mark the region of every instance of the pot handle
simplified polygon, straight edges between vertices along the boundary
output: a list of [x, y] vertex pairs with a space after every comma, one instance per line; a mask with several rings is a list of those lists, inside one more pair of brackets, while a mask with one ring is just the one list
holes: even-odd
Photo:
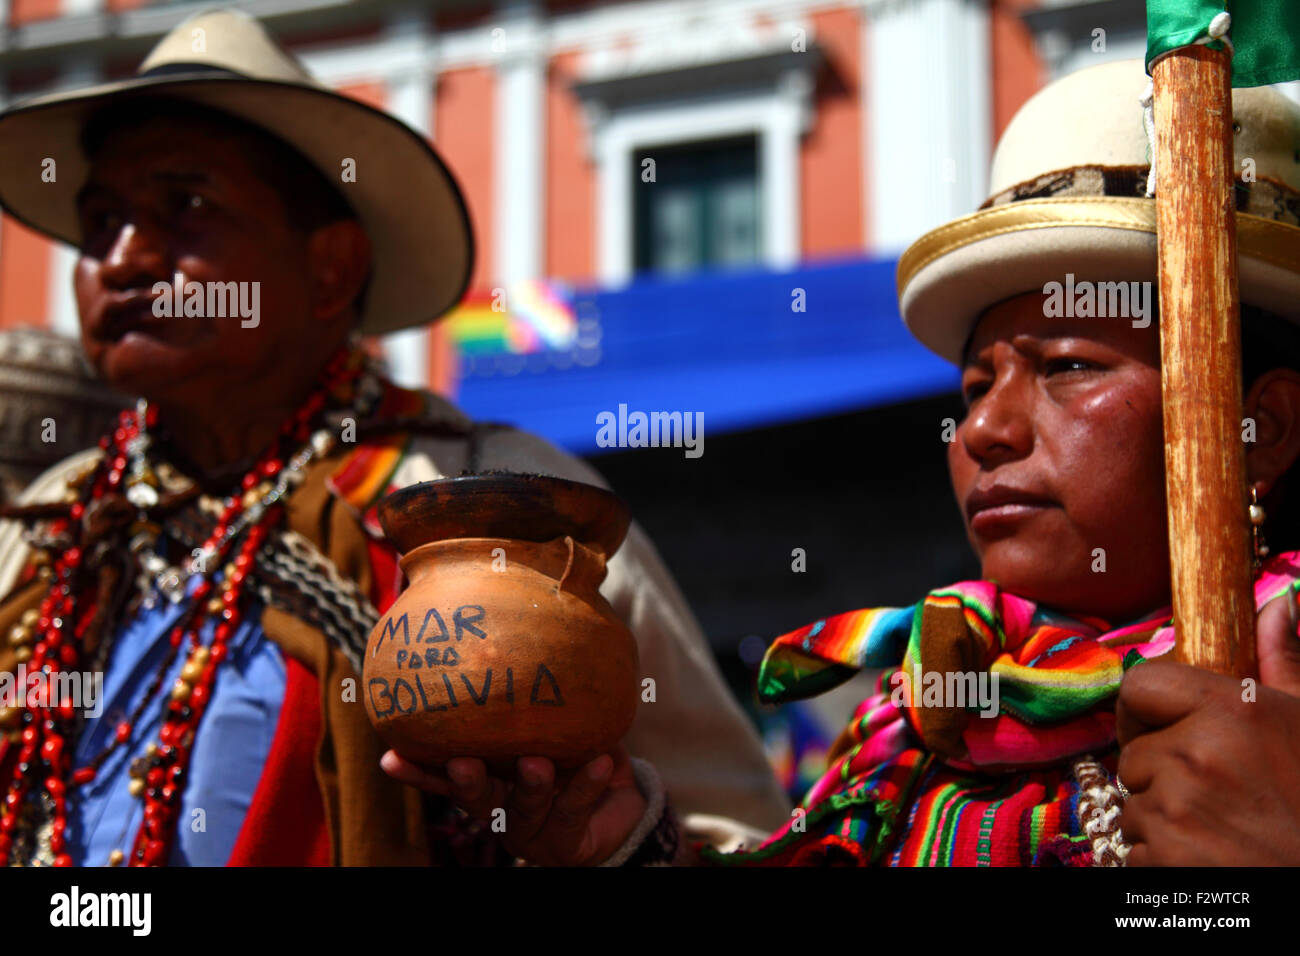
[[[568, 550], [568, 556], [564, 570], [557, 583], [556, 588], [557, 593], [562, 590], [572, 571], [575, 563], [576, 553], [579, 546], [571, 536], [566, 535], [563, 539]], [[597, 562], [601, 571], [600, 578], [604, 576], [606, 558], [603, 551], [584, 548], [593, 560]]]

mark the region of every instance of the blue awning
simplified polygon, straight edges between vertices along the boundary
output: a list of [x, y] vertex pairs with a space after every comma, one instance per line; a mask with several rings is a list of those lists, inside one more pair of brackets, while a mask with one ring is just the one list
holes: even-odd
[[628, 411], [702, 413], [705, 436], [846, 412], [935, 395], [958, 388], [959, 372], [909, 337], [898, 314], [895, 287], [896, 260], [855, 260], [808, 264], [790, 271], [753, 270], [699, 274], [679, 279], [642, 278], [616, 291], [578, 290], [572, 299], [578, 320], [578, 342], [573, 350], [476, 356], [466, 362], [457, 402], [477, 420], [507, 422], [536, 433], [579, 455], [597, 451], [598, 415], [627, 406]]

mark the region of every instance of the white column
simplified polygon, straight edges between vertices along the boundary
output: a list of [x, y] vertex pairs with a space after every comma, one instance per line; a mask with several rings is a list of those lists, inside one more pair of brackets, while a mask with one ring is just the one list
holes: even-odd
[[991, 27], [985, 5], [964, 0], [863, 0], [863, 56], [869, 91], [865, 108], [865, 190], [869, 212], [866, 244], [874, 254], [899, 252], [924, 232], [954, 217], [972, 212], [985, 197], [991, 146]]
[[632, 236], [632, 172], [630, 156], [631, 143], [612, 129], [604, 131], [608, 120], [598, 109], [600, 115], [592, 126], [595, 139], [594, 153], [598, 171], [598, 272], [601, 283], [610, 288], [620, 287], [631, 278], [633, 259]]
[[[50, 270], [48, 278], [48, 297], [49, 305], [47, 315], [50, 329], [55, 333], [75, 338], [79, 336], [79, 313], [73, 284], [75, 267], [79, 257], [79, 251], [61, 242], [54, 242], [50, 261]], [[100, 72], [96, 64], [77, 61], [65, 65], [56, 84], [61, 90], [88, 86], [100, 81]]]
[[534, 0], [506, 0], [492, 40], [494, 52], [498, 54], [494, 130], [495, 189], [494, 204], [495, 280], [508, 287], [512, 283], [541, 276], [544, 270], [543, 249], [543, 206], [545, 195], [544, 115], [546, 70], [546, 57], [540, 40], [541, 18]]
[[[375, 63], [390, 63], [390, 71], [385, 76], [388, 111], [428, 138], [432, 133], [435, 75], [432, 58], [433, 38], [426, 17], [414, 10], [403, 10], [392, 16], [386, 26], [385, 39], [375, 52]], [[384, 338], [383, 345], [391, 376], [400, 385], [416, 388], [427, 388], [431, 345], [428, 327], [421, 326], [393, 333]]]
[[812, 78], [805, 70], [790, 70], [781, 76], [770, 118], [761, 132], [760, 179], [762, 194], [760, 207], [763, 218], [763, 258], [767, 265], [777, 269], [792, 269], [800, 259], [801, 218], [801, 180], [799, 163], [801, 139], [809, 124], [811, 109], [809, 103], [813, 82]]

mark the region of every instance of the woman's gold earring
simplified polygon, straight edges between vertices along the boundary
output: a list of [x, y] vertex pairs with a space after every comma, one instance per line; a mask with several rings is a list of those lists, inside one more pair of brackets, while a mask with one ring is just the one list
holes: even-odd
[[1249, 514], [1252, 531], [1253, 558], [1254, 570], [1258, 572], [1264, 559], [1269, 555], [1269, 549], [1264, 540], [1262, 528], [1266, 519], [1266, 514], [1263, 506], [1259, 504], [1257, 487], [1252, 485], [1250, 489], [1251, 501], [1249, 509]]

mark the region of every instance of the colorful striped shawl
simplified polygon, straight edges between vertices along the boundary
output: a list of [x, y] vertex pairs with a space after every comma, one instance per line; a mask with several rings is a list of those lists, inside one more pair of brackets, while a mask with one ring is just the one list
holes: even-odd
[[[828, 768], [787, 824], [755, 850], [726, 854], [705, 850], [707, 861], [724, 865], [985, 865], [1088, 864], [1093, 860], [1078, 820], [1079, 787], [1071, 770], [1072, 759], [1093, 753], [1112, 776], [1115, 768], [1114, 701], [1125, 669], [1171, 650], [1174, 636], [1169, 608], [1114, 630], [1101, 620], [1069, 618], [1002, 591], [988, 581], [974, 581], [937, 589], [913, 607], [870, 609], [830, 617], [780, 637], [769, 647], [757, 681], [761, 700], [775, 703], [811, 696], [846, 680], [862, 668], [884, 668], [875, 695], [862, 702], [830, 755]], [[1300, 551], [1272, 557], [1255, 582], [1257, 609], [1286, 591], [1300, 591]], [[997, 676], [996, 707], [990, 694], [981, 701], [938, 698], [938, 689], [964, 686], [946, 677], [969, 673], [966, 691]]]
[[[386, 494], [395, 489], [391, 479], [410, 447], [411, 433], [405, 430], [396, 430], [390, 434], [371, 438], [356, 447], [326, 479], [329, 490], [348, 505], [360, 518], [364, 527], [373, 538], [382, 538], [383, 533], [378, 521], [377, 503]], [[412, 418], [428, 411], [429, 399], [425, 393], [397, 386], [385, 380], [383, 384], [383, 394], [374, 416], [380, 419]]]

